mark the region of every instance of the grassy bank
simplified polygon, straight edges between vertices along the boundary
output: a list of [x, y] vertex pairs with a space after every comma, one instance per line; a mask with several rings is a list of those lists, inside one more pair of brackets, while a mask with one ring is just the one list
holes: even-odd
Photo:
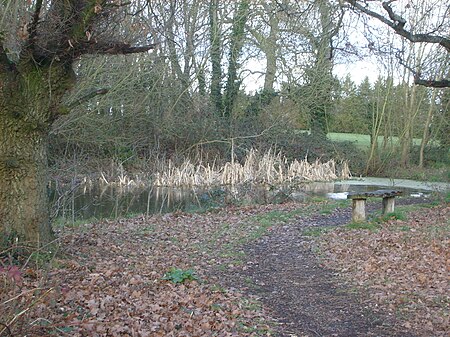
[[[351, 142], [357, 147], [363, 150], [366, 150], [370, 148], [370, 135], [349, 133], [328, 133], [327, 138], [334, 142]], [[388, 144], [397, 145], [399, 144], [399, 138], [395, 136], [388, 139]], [[413, 145], [420, 146], [421, 142], [421, 138], [413, 138]], [[378, 136], [378, 145], [381, 147], [384, 141], [384, 136]]]

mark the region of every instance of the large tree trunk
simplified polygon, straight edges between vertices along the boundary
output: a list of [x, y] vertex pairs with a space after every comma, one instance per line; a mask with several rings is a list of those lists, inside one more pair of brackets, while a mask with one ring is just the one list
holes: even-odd
[[[274, 90], [275, 77], [277, 69], [278, 44], [279, 26], [279, 21], [277, 13], [270, 13], [269, 20], [270, 32], [268, 38], [261, 44], [264, 46], [263, 51], [266, 56], [266, 69], [264, 81], [264, 87], [263, 87], [266, 92], [273, 92]], [[265, 8], [268, 12], [273, 10], [273, 8], [265, 5]]]
[[[39, 130], [33, 130], [25, 123], [12, 116], [9, 109], [5, 111], [2, 106], [0, 113], [0, 157], [2, 161], [0, 165], [0, 231], [12, 238], [16, 237], [35, 243], [46, 243], [52, 240], [52, 233], [50, 225], [47, 195], [47, 136], [47, 132]], [[4, 98], [0, 96], [1, 101]]]
[[[67, 0], [57, 1], [15, 1], [13, 5], [0, 8], [2, 18], [12, 16], [24, 23], [20, 36], [21, 41], [16, 41], [17, 30], [0, 25], [0, 239], [10, 236], [31, 242], [34, 246], [48, 243], [52, 238], [52, 234], [49, 217], [47, 186], [47, 146], [50, 128], [53, 122], [61, 113], [61, 101], [63, 96], [75, 83], [75, 75], [72, 69], [73, 61], [86, 54], [126, 54], [146, 52], [154, 48], [156, 44], [149, 44], [142, 46], [134, 46], [129, 42], [121, 40], [126, 37], [116, 33], [124, 28], [118, 26], [122, 17], [114, 15], [125, 10], [124, 5], [114, 6], [110, 3], [87, 0]], [[28, 13], [21, 18], [19, 12]], [[116, 18], [120, 21], [112, 21]]]
[[332, 17], [332, 4], [327, 0], [320, 0], [316, 2], [320, 17], [320, 26], [321, 33], [318, 38], [312, 38], [311, 42], [316, 52], [314, 65], [310, 71], [309, 85], [311, 86], [311, 90], [310, 94], [313, 101], [310, 107], [311, 115], [311, 122], [310, 126], [312, 135], [324, 139], [328, 131], [327, 122], [329, 111], [332, 105], [333, 75], [333, 59], [334, 55], [333, 38], [337, 34], [341, 24], [341, 19], [337, 22], [333, 22]]
[[49, 132], [52, 121], [59, 113], [59, 103], [63, 94], [72, 82], [71, 71], [60, 65], [38, 67], [31, 62], [23, 63], [17, 67], [5, 68], [0, 70], [0, 233], [6, 238], [24, 240], [35, 246], [45, 244], [51, 241], [53, 237], [49, 217], [49, 208], [47, 188], [48, 181], [47, 172], [47, 149]]

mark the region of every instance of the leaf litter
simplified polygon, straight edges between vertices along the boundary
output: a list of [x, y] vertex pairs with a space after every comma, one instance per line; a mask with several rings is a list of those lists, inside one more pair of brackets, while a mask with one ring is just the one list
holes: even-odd
[[206, 271], [228, 262], [227, 254], [223, 253], [223, 247], [230, 249], [231, 243], [247, 235], [258, 226], [251, 220], [256, 214], [266, 212], [276, 205], [251, 207], [231, 208], [204, 214], [176, 213], [149, 217], [139, 216], [131, 219], [107, 220], [74, 228], [66, 228], [59, 234], [62, 253], [52, 260], [50, 269], [38, 269], [19, 275], [16, 267], [5, 270], [0, 279], [5, 285], [0, 293], [0, 332], [0, 336], [16, 335], [41, 336], [254, 336], [272, 336], [270, 315], [258, 306], [248, 305], [250, 299], [235, 289], [226, 289], [209, 281]]
[[[229, 286], [225, 288], [220, 282], [221, 273], [214, 272], [221, 268], [235, 268], [239, 261], [242, 246], [282, 223], [302, 221], [298, 209], [306, 206], [294, 202], [281, 205], [231, 207], [203, 214], [177, 213], [100, 222], [73, 228], [66, 228], [59, 234], [62, 251], [47, 269], [24, 267], [19, 270], [3, 263], [0, 273], [0, 336], [270, 336], [275, 335], [274, 318], [268, 308], [261, 305], [257, 298]], [[448, 332], [448, 307], [449, 225], [448, 220], [449, 206], [414, 212], [407, 221], [391, 220], [383, 224], [378, 231], [338, 229], [324, 235], [320, 247], [326, 255], [326, 265], [337, 270], [351, 282], [367, 290], [368, 302], [375, 310], [390, 312], [401, 317], [403, 328], [416, 332], [418, 336], [440, 336]], [[284, 215], [266, 224], [267, 214]], [[180, 281], [174, 283], [169, 275]]]
[[408, 214], [408, 219], [403, 221], [394, 219], [383, 222], [377, 230], [351, 230], [347, 228], [340, 228], [324, 235], [319, 242], [320, 251], [325, 254], [325, 266], [337, 270], [351, 284], [357, 285], [369, 299], [374, 310], [396, 316], [401, 319], [401, 328], [409, 330], [419, 336], [448, 336], [450, 329], [449, 319], [450, 293], [450, 224], [449, 219], [450, 207], [446, 205], [428, 209], [421, 209]]

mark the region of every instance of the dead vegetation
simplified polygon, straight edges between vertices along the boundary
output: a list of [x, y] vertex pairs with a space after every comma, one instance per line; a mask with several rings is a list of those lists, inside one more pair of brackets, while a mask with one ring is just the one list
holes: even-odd
[[351, 175], [347, 162], [343, 162], [338, 166], [334, 160], [330, 160], [324, 163], [317, 160], [312, 163], [308, 162], [307, 158], [290, 162], [280, 154], [270, 150], [262, 155], [256, 151], [251, 149], [242, 164], [235, 161], [228, 162], [221, 166], [209, 163], [205, 164], [200, 161], [195, 164], [189, 160], [185, 160], [181, 165], [175, 166], [170, 160], [163, 170], [155, 174], [154, 186], [169, 186], [173, 187], [188, 186], [199, 186], [232, 185], [246, 183], [262, 183], [274, 185], [298, 182], [319, 181], [329, 181], [339, 179], [349, 179]]

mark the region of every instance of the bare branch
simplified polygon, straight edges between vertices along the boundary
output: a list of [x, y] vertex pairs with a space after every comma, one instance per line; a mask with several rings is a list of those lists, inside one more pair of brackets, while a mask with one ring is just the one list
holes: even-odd
[[[413, 43], [426, 43], [437, 44], [443, 47], [448, 52], [450, 52], [450, 38], [429, 33], [421, 33], [415, 34], [405, 28], [407, 20], [400, 15], [396, 14], [390, 4], [396, 0], [387, 0], [382, 2], [382, 6], [387, 14], [387, 17], [364, 6], [365, 2], [356, 0], [343, 0], [354, 8], [367, 15], [378, 20], [394, 30], [396, 34], [397, 34], [409, 41]], [[400, 63], [412, 73], [414, 77], [414, 84], [421, 85], [428, 87], [434, 87], [439, 88], [450, 87], [450, 82], [447, 78], [437, 79], [424, 79], [422, 74], [404, 62], [402, 58], [397, 55], [396, 56]]]
[[442, 46], [450, 53], [450, 39], [443, 36], [430, 34], [413, 34], [412, 32], [405, 29], [406, 20], [402, 17], [395, 13], [390, 5], [391, 1], [386, 1], [382, 3], [383, 8], [385, 9], [389, 16], [389, 19], [382, 15], [376, 12], [371, 10], [367, 7], [363, 6], [359, 1], [355, 0], [343, 0], [346, 2], [352, 5], [352, 6], [365, 14], [377, 19], [390, 27], [399, 35], [414, 43], [418, 42], [431, 43], [438, 44]]
[[155, 43], [142, 46], [131, 46], [130, 44], [126, 43], [119, 42], [115, 43], [105, 43], [97, 42], [99, 43], [85, 44], [81, 44], [75, 48], [75, 53], [73, 54], [77, 57], [86, 54], [109, 54], [113, 55], [124, 54], [130, 54], [146, 52], [150, 50], [155, 49], [160, 43]]
[[438, 80], [434, 79], [423, 79], [421, 73], [416, 71], [410, 66], [406, 63], [403, 60], [399, 55], [395, 55], [400, 64], [410, 71], [413, 74], [414, 78], [414, 84], [423, 86], [427, 87], [442, 88], [450, 87], [450, 81], [447, 79], [443, 78]]
[[446, 79], [438, 80], [429, 80], [421, 79], [419, 74], [419, 76], [414, 78], [414, 83], [417, 85], [421, 85], [426, 87], [439, 88], [446, 88], [450, 87], [450, 80]]
[[31, 47], [34, 42], [35, 37], [37, 33], [37, 28], [39, 20], [39, 17], [41, 13], [43, 2], [42, 0], [37, 0], [35, 10], [33, 14], [32, 22], [31, 23], [28, 29], [29, 36], [29, 40], [31, 45]]
[[4, 323], [0, 322], [0, 325], [4, 327], [2, 331], [0, 331], [0, 333], [3, 333], [5, 330], [7, 334], [8, 332], [8, 336], [13, 336], [13, 335], [9, 326], [10, 325], [8, 325]]
[[67, 108], [73, 108], [95, 97], [100, 95], [104, 95], [108, 93], [109, 89], [105, 88], [100, 88], [102, 89], [95, 89], [89, 92], [83, 96], [76, 100], [72, 102], [67, 105]]

